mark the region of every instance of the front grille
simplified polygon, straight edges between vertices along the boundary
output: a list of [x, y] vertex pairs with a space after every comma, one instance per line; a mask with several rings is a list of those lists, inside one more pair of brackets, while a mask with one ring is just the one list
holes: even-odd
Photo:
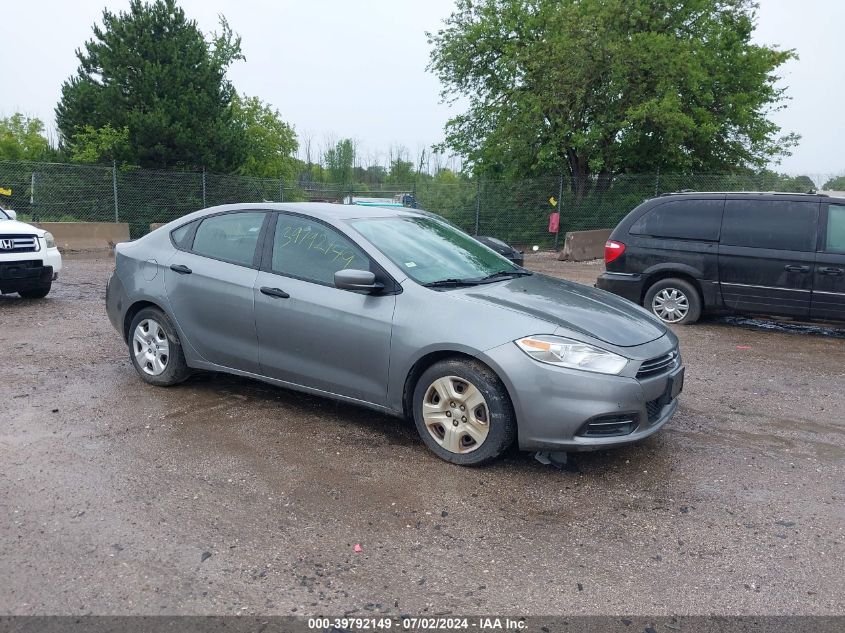
[[39, 250], [37, 238], [35, 235], [4, 235], [0, 234], [0, 254], [24, 252], [35, 252]]
[[678, 350], [674, 350], [666, 354], [644, 361], [641, 366], [636, 375], [637, 379], [641, 379], [656, 376], [671, 370], [677, 366], [679, 355]]
[[662, 398], [657, 398], [659, 399], [652, 400], [646, 403], [646, 407], [648, 419], [649, 423], [654, 423], [659, 417], [664, 407], [663, 403]]
[[25, 261], [0, 262], [0, 279], [5, 279], [9, 280], [14, 279], [30, 278], [39, 274], [42, 267], [42, 260], [23, 260]]
[[622, 415], [614, 414], [595, 418], [584, 425], [577, 435], [585, 437], [608, 437], [628, 435], [634, 431], [637, 425], [636, 419], [636, 415]]

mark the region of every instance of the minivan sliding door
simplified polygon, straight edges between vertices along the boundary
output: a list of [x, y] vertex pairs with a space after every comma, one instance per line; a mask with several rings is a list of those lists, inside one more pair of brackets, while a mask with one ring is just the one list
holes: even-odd
[[809, 318], [815, 261], [819, 205], [818, 201], [805, 201], [744, 198], [726, 200], [719, 250], [719, 273], [722, 298], [727, 307], [744, 312]]

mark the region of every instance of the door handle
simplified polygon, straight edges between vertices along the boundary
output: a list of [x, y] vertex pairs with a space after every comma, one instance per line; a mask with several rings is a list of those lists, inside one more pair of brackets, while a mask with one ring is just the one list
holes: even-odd
[[289, 294], [278, 288], [263, 287], [259, 288], [261, 293], [269, 296], [280, 298], [289, 298], [290, 296]]
[[793, 265], [789, 264], [784, 267], [784, 269], [789, 272], [798, 272], [805, 273], [810, 271], [810, 267], [802, 265]]
[[178, 264], [170, 265], [170, 269], [180, 274], [191, 274], [192, 270], [188, 267], [184, 265]]
[[819, 269], [819, 273], [826, 275], [835, 276], [842, 276], [845, 272], [842, 268], [830, 267], [824, 267]]

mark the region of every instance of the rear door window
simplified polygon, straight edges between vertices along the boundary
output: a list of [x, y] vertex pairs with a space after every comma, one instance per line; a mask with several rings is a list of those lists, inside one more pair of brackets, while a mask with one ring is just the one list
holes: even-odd
[[841, 253], [845, 253], [845, 205], [834, 205], [832, 204], [828, 206], [828, 213], [825, 250], [828, 252]]
[[726, 200], [721, 241], [722, 245], [806, 252], [815, 252], [816, 246], [819, 202], [764, 200], [739, 200]]
[[194, 239], [192, 251], [196, 254], [232, 263], [248, 266], [252, 266], [259, 234], [266, 214], [262, 212], [239, 212], [212, 216], [204, 219], [197, 229]]
[[709, 199], [707, 200], [677, 200], [665, 202], [647, 212], [633, 224], [629, 232], [636, 235], [704, 241], [718, 241], [724, 200], [720, 199]]

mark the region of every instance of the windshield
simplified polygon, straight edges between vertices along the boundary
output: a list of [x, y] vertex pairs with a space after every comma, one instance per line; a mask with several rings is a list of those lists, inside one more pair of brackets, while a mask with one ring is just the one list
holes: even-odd
[[424, 217], [365, 218], [352, 221], [352, 225], [395, 264], [407, 273], [409, 277], [421, 284], [430, 284], [440, 282], [481, 282], [487, 278], [504, 277], [528, 273], [456, 228], [432, 218]]

